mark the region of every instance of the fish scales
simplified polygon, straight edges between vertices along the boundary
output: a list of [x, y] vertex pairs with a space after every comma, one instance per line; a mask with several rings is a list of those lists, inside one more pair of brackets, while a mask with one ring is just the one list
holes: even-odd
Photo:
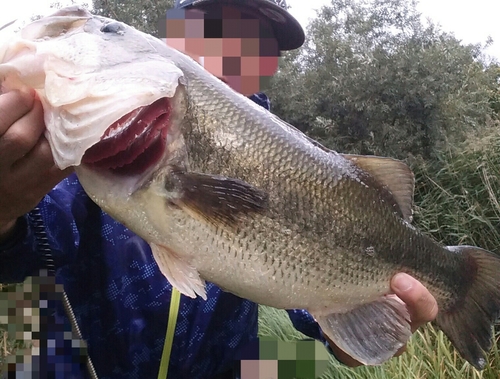
[[389, 282], [395, 273], [407, 272], [422, 282], [437, 300], [439, 308], [436, 324], [449, 338], [460, 354], [478, 369], [484, 368], [486, 354], [493, 344], [492, 325], [500, 314], [500, 257], [474, 246], [443, 246], [419, 231], [411, 224], [414, 176], [404, 163], [390, 158], [344, 154], [329, 150], [227, 86], [188, 57], [155, 38], [114, 20], [96, 16], [79, 7], [69, 7], [27, 25], [16, 33], [6, 32], [10, 27], [0, 28], [0, 79], [2, 91], [34, 89], [42, 101], [47, 128], [46, 135], [59, 168], [74, 166], [84, 190], [103, 210], [148, 242], [161, 271], [184, 296], [206, 298], [205, 281], [211, 281], [225, 290], [259, 303], [283, 309], [298, 308], [309, 310], [323, 331], [338, 347], [365, 365], [380, 364], [393, 356], [411, 338], [410, 317], [405, 305], [392, 295]]
[[[229, 115], [216, 92], [211, 94], [203, 83], [197, 83], [196, 87], [201, 89], [190, 96], [193, 102], [200, 105], [202, 112], [214, 112], [210, 115], [202, 114], [199, 119], [204, 121], [190, 123], [193, 130], [185, 134], [186, 142], [191, 145], [191, 163], [197, 162], [193, 169], [202, 172], [218, 172], [229, 177], [238, 177], [273, 194], [270, 213], [276, 213], [277, 228], [261, 224], [263, 230], [257, 230], [253, 239], [260, 235], [270, 238], [271, 230], [278, 230], [270, 252], [288, 251], [286, 233], [279, 232], [283, 227], [293, 233], [304, 233], [306, 228], [313, 234], [302, 243], [307, 247], [307, 241], [321, 239], [324, 235], [327, 240], [324, 245], [313, 250], [319, 259], [300, 263], [311, 269], [315, 264], [323, 267], [354, 266], [353, 270], [345, 269], [346, 276], [325, 278], [340, 283], [368, 282], [349, 280], [356, 271], [371, 273], [371, 280], [383, 282], [383, 288], [387, 288], [388, 281], [393, 274], [402, 270], [412, 273], [419, 271], [427, 271], [426, 262], [433, 262], [432, 256], [437, 256], [441, 250], [429, 245], [428, 249], [419, 248], [416, 240], [413, 246], [395, 245], [392, 236], [403, 235], [407, 226], [396, 217], [393, 212], [387, 212], [388, 222], [373, 224], [374, 217], [366, 213], [368, 201], [358, 202], [363, 196], [356, 196], [360, 180], [349, 166], [341, 171], [334, 155], [328, 154], [300, 144], [284, 146], [280, 135], [282, 128], [276, 127], [275, 137], [270, 135], [266, 118], [263, 123], [256, 122], [254, 117], [245, 115], [249, 112], [245, 107], [239, 113], [232, 108]], [[344, 246], [345, 250], [339, 251], [340, 259], [336, 259], [329, 242], [333, 240], [338, 246], [343, 242], [370, 240], [374, 244], [375, 256], [366, 255], [362, 246]], [[231, 142], [237, 138], [247, 141], [256, 148], [248, 148], [245, 143], [234, 146]], [[420, 254], [407, 254], [402, 256], [401, 252], [417, 248]], [[229, 153], [221, 155], [209, 153], [218, 148]], [[290, 249], [300, 256], [307, 256], [304, 250]], [[331, 297], [341, 297], [338, 285]], [[445, 298], [438, 296], [438, 302], [446, 307]], [[389, 272], [383, 264], [384, 259], [392, 266]], [[358, 257], [342, 251], [349, 252], [353, 250], [359, 252]], [[300, 246], [300, 238], [295, 238], [292, 243]], [[346, 297], [354, 289], [346, 287]], [[321, 209], [314, 206], [319, 202], [323, 205]], [[374, 272], [383, 272], [384, 275], [375, 276]], [[196, 94], [202, 94], [203, 99], [197, 99]], [[380, 209], [374, 209], [374, 214], [380, 214]], [[330, 274], [336, 274], [337, 270], [330, 270]], [[348, 204], [349, 199], [358, 204]], [[346, 192], [353, 196], [346, 199]], [[385, 241], [379, 241], [383, 237], [387, 237]], [[387, 226], [381, 230], [380, 225]], [[298, 306], [308, 308], [305, 304]], [[204, 122], [206, 118], [212, 122]], [[291, 257], [297, 259], [292, 252]], [[449, 289], [454, 285], [450, 282]]]

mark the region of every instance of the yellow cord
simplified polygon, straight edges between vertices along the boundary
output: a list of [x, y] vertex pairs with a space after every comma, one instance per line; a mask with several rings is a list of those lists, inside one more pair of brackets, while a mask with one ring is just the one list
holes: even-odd
[[172, 349], [174, 335], [177, 318], [180, 304], [180, 292], [174, 288], [172, 288], [171, 300], [170, 305], [169, 315], [167, 329], [164, 345], [160, 366], [158, 377], [158, 379], [166, 379], [169, 365], [170, 356]]

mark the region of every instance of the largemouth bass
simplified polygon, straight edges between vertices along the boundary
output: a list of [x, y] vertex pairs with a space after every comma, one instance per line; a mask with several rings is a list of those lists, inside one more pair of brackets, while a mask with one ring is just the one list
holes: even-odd
[[389, 158], [340, 154], [324, 147], [220, 81], [187, 56], [167, 46], [162, 41], [112, 19], [95, 16], [80, 7], [68, 7], [28, 25], [15, 34], [7, 28], [0, 33], [0, 76], [3, 91], [34, 89], [43, 104], [48, 138], [57, 165], [62, 169], [73, 165], [86, 192], [103, 210], [147, 241], [163, 274], [184, 296], [205, 298], [205, 280], [239, 296], [261, 304], [284, 309], [306, 309], [315, 317], [323, 332], [343, 350], [365, 365], [379, 364], [390, 358], [411, 337], [409, 314], [404, 304], [391, 294], [390, 281], [394, 273], [405, 272], [420, 280], [436, 298], [440, 309], [436, 322], [464, 358], [481, 370], [492, 345], [492, 325], [500, 313], [500, 257], [474, 246], [443, 247], [411, 225], [414, 176], [405, 163]]

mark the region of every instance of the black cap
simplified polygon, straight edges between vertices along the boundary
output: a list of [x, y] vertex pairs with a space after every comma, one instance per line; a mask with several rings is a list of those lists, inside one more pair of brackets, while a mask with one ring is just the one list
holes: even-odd
[[[271, 24], [280, 50], [283, 51], [296, 49], [303, 45], [305, 39], [305, 35], [303, 29], [297, 20], [285, 9], [281, 6], [277, 4], [277, 0], [175, 0], [175, 8], [203, 8], [208, 9], [212, 5], [222, 5], [233, 6], [237, 8], [250, 8]], [[281, 0], [280, 3], [285, 3]]]

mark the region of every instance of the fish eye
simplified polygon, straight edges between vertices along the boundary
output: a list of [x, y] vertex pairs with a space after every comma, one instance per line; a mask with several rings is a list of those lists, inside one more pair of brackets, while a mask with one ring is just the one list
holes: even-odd
[[117, 22], [111, 22], [101, 27], [100, 31], [104, 33], [111, 33], [120, 34], [120, 32], [123, 32], [123, 28], [121, 24]]

